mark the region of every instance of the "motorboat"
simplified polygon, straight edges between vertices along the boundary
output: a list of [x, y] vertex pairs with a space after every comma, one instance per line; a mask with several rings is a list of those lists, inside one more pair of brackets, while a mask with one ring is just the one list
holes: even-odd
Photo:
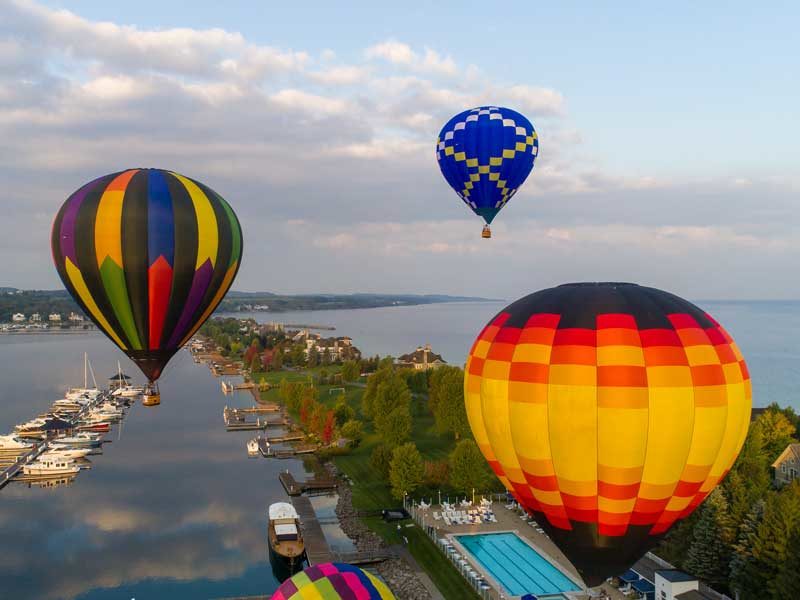
[[83, 424], [76, 427], [77, 431], [90, 432], [102, 432], [104, 433], [110, 431], [110, 423], [107, 421], [95, 421]]
[[304, 543], [300, 529], [299, 516], [292, 504], [284, 502], [270, 504], [268, 512], [268, 535], [269, 547], [274, 556], [289, 565], [290, 569], [303, 560], [304, 550]]
[[64, 448], [58, 448], [50, 449], [43, 453], [40, 458], [62, 458], [66, 460], [74, 460], [83, 458], [89, 455], [95, 449], [91, 448], [70, 448], [66, 447]]
[[54, 415], [48, 415], [35, 418], [25, 423], [16, 426], [15, 430], [18, 436], [23, 437], [50, 437], [73, 429], [76, 426], [70, 421]]
[[26, 452], [32, 449], [33, 446], [30, 442], [20, 439], [14, 435], [0, 435], [0, 455], [18, 455]]
[[259, 445], [257, 438], [253, 438], [247, 442], [247, 452], [249, 457], [258, 457], [260, 453]]
[[31, 463], [24, 465], [23, 472], [27, 475], [45, 475], [43, 476], [54, 475], [61, 476], [78, 473], [80, 468], [73, 459], [69, 459], [57, 456], [49, 457], [44, 456]]
[[53, 447], [84, 447], [94, 448], [99, 447], [102, 443], [102, 439], [100, 435], [96, 433], [84, 432], [80, 432], [72, 436], [57, 438], [50, 442]]

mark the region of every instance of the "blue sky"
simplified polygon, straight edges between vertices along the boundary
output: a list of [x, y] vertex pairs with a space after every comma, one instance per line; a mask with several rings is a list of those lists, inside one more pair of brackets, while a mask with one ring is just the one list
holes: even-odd
[[493, 73], [500, 82], [527, 81], [559, 90], [567, 99], [568, 112], [583, 134], [587, 150], [600, 154], [609, 170], [671, 174], [723, 175], [745, 170], [773, 176], [798, 165], [793, 151], [800, 129], [795, 109], [800, 98], [797, 43], [800, 6], [790, 2], [755, 3], [751, 2], [508, 2], [496, 7], [487, 2], [393, 3], [371, 2], [265, 2], [230, 0], [223, 3], [162, 1], [110, 2], [75, 0], [68, 2], [45, 1], [45, 5], [70, 9], [88, 18], [162, 29], [173, 27], [220, 28], [240, 32], [253, 41], [281, 48], [319, 52], [332, 48], [344, 61], [357, 59], [364, 48], [391, 38], [415, 46], [428, 46], [463, 63], [473, 63]]
[[[800, 279], [792, 276], [800, 257], [800, 175], [795, 145], [800, 133], [796, 38], [800, 8], [792, 3], [684, 2], [417, 3], [203, 2], [9, 0], [0, 6], [0, 175], [5, 183], [4, 202], [16, 208], [0, 224], [0, 253], [16, 258], [0, 274], [0, 286], [57, 287], [47, 242], [52, 215], [71, 192], [93, 177], [135, 165], [171, 168], [209, 184], [228, 199], [244, 223], [245, 254], [236, 289], [293, 292], [433, 292], [512, 297], [569, 280], [634, 280], [694, 298], [800, 298]], [[503, 104], [526, 114], [540, 133], [540, 152], [532, 176], [494, 222], [495, 237], [488, 243], [476, 236], [481, 224], [443, 182], [432, 152], [437, 133], [449, 116], [479, 104]]]

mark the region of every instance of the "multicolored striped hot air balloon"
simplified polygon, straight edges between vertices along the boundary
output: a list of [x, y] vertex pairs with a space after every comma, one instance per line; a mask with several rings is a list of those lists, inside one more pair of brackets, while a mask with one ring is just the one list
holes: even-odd
[[213, 190], [194, 180], [174, 172], [157, 169], [130, 169], [99, 178], [83, 186], [69, 197], [58, 212], [52, 229], [52, 251], [55, 264], [63, 283], [84, 311], [105, 334], [138, 365], [151, 382], [157, 380], [168, 361], [207, 319], [228, 291], [239, 269], [242, 251], [242, 236], [239, 222], [229, 204]]
[[383, 582], [370, 573], [352, 565], [337, 563], [325, 563], [308, 568], [285, 581], [271, 597], [271, 600], [394, 600], [394, 596]]
[[668, 292], [626, 283], [586, 283], [565, 285], [536, 292], [509, 305], [493, 318], [479, 335], [468, 357], [465, 373], [465, 399], [469, 421], [479, 447], [502, 482], [547, 531], [591, 587], [622, 572], [658, 542], [676, 521], [690, 515], [729, 471], [745, 440], [751, 412], [751, 383], [743, 357], [730, 335], [709, 315], [696, 306]]

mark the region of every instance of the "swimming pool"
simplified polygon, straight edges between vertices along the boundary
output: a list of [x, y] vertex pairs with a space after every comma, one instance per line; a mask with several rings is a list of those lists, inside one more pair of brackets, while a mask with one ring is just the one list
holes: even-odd
[[578, 586], [516, 534], [511, 532], [454, 536], [455, 538], [492, 577], [503, 586], [509, 595], [517, 596], [529, 593], [540, 595], [580, 590]]

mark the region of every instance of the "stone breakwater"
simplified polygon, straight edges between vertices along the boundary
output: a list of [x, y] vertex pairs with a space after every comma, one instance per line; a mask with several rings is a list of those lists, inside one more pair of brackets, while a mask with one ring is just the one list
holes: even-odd
[[[362, 522], [352, 504], [352, 493], [349, 485], [337, 476], [338, 484], [338, 500], [335, 512], [338, 518], [342, 531], [352, 540], [359, 551], [386, 551], [387, 547], [382, 539]], [[383, 562], [377, 565], [376, 569], [395, 595], [398, 600], [431, 600], [431, 595], [425, 586], [421, 583], [414, 570], [406, 561], [398, 557]], [[326, 468], [331, 475], [336, 477], [338, 472], [334, 464], [326, 463]]]

